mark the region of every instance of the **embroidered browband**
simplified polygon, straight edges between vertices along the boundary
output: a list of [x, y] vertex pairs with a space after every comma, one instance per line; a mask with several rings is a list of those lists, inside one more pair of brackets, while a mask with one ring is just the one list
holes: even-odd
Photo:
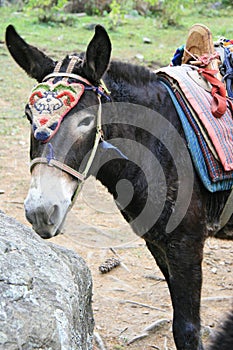
[[[36, 139], [45, 143], [49, 141], [55, 134], [58, 130], [63, 119], [66, 115], [79, 101], [85, 89], [86, 90], [92, 90], [99, 96], [103, 96], [108, 100], [110, 100], [109, 95], [110, 93], [103, 82], [101, 80], [101, 86], [94, 86], [86, 79], [72, 72], [76, 64], [83, 61], [77, 56], [69, 56], [70, 60], [66, 72], [61, 72], [62, 61], [57, 63], [53, 73], [50, 74], [45, 77], [42, 83], [38, 84], [32, 91], [29, 101], [29, 107], [31, 110], [33, 117], [32, 124], [34, 132], [34, 136]], [[80, 81], [83, 83], [68, 83], [69, 78], [75, 79], [76, 81]], [[58, 82], [53, 84], [54, 78], [63, 78]]]
[[65, 81], [59, 81], [58, 83], [54, 84], [50, 81], [38, 84], [32, 91], [32, 93], [29, 99], [29, 106], [33, 115], [32, 126], [33, 124], [34, 136], [39, 141], [47, 142], [54, 136], [58, 129], [63, 119], [68, 112], [77, 104], [81, 97], [84, 91], [84, 85], [79, 83], [75, 83], [69, 84]]
[[[85, 89], [84, 85], [80, 83], [76, 83], [68, 84], [68, 75], [75, 75], [72, 73], [76, 63], [83, 61], [77, 56], [69, 56], [70, 60], [66, 72], [60, 72], [63, 61], [59, 61], [56, 65], [53, 73], [45, 77], [43, 82], [37, 85], [32, 91], [29, 101], [29, 107], [31, 110], [33, 117], [32, 123], [34, 132], [34, 137], [38, 140], [44, 142], [48, 142], [55, 134], [59, 128], [62, 121], [65, 116], [79, 101]], [[58, 76], [62, 78], [59, 82], [53, 84], [54, 77]]]

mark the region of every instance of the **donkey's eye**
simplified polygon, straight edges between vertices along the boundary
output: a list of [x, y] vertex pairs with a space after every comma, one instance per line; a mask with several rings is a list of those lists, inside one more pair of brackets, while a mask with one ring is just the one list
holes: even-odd
[[89, 126], [92, 121], [93, 121], [94, 117], [92, 116], [87, 116], [89, 117], [85, 117], [82, 121], [79, 122], [78, 127], [83, 126]]

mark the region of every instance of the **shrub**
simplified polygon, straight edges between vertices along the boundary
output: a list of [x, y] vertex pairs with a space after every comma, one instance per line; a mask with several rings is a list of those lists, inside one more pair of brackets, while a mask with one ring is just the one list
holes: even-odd
[[50, 22], [63, 22], [65, 21], [64, 17], [60, 17], [60, 12], [61, 10], [68, 1], [69, 0], [29, 0], [26, 5], [26, 10], [30, 12], [31, 11], [36, 12], [39, 22], [47, 23]]

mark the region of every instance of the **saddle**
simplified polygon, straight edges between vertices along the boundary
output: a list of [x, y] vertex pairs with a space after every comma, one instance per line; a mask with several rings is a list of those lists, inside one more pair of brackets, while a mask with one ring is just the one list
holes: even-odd
[[[189, 32], [186, 44], [177, 49], [172, 60], [172, 65], [188, 65], [195, 68], [189, 71], [189, 76], [200, 86], [205, 90], [210, 91], [212, 96], [211, 109], [212, 115], [217, 118], [223, 118], [220, 120], [216, 119], [216, 122], [220, 122], [221, 126], [223, 121], [228, 115], [228, 122], [232, 123], [233, 105], [232, 101], [233, 97], [233, 40], [228, 40], [224, 38], [220, 39], [217, 43], [213, 43], [212, 35], [208, 27], [201, 24], [196, 24], [191, 27]], [[232, 186], [233, 176], [232, 179], [227, 181], [229, 186], [228, 189], [232, 189], [227, 201], [222, 211], [220, 218], [220, 229], [225, 226], [225, 225], [232, 215], [233, 201], [233, 188]], [[231, 125], [229, 129], [226, 125], [226, 134], [229, 135], [229, 130], [233, 130]], [[199, 139], [203, 152], [203, 140]], [[208, 121], [215, 122], [211, 117]], [[197, 100], [196, 93], [193, 101]], [[230, 146], [229, 151], [232, 152], [232, 146]], [[232, 175], [233, 170], [227, 173]], [[200, 135], [199, 130], [196, 130], [198, 135]], [[195, 155], [199, 152], [194, 151]], [[198, 163], [197, 170], [200, 168]], [[183, 83], [183, 79], [181, 79], [181, 83]], [[225, 141], [222, 142], [225, 146]], [[193, 123], [191, 127], [195, 126]], [[232, 143], [232, 138], [230, 142]]]
[[[218, 58], [219, 56], [215, 51], [211, 32], [208, 27], [202, 24], [195, 24], [190, 28], [182, 60], [182, 64], [189, 64], [194, 65], [200, 67], [204, 67], [209, 70], [215, 70], [219, 71], [219, 65], [220, 62]], [[219, 80], [221, 80], [220, 75], [218, 75]], [[220, 74], [218, 71], [217, 75]]]
[[[227, 96], [233, 97], [232, 81], [233, 79], [233, 42], [223, 39], [214, 46], [211, 30], [203, 24], [195, 24], [190, 28], [187, 40], [182, 53], [181, 64], [189, 64], [197, 69], [190, 73], [195, 82], [202, 87], [211, 92], [213, 99], [211, 108], [213, 116], [219, 119], [226, 111], [227, 105], [229, 105], [233, 111], [233, 105], [231, 101], [227, 99]], [[223, 47], [227, 45], [230, 47]]]

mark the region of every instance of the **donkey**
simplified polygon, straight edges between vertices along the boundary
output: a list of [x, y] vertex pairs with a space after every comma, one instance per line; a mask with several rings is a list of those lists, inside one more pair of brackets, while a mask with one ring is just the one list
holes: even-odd
[[[44, 238], [49, 238], [61, 232], [66, 215], [81, 187], [82, 181], [92, 174], [105, 186], [112, 195], [123, 216], [138, 235], [142, 237], [164, 276], [169, 288], [174, 312], [173, 317], [173, 334], [177, 350], [203, 350], [200, 334], [200, 301], [202, 281], [202, 270], [203, 248], [205, 240], [208, 236], [218, 237], [224, 239], [233, 239], [233, 214], [222, 229], [219, 224], [220, 216], [230, 192], [226, 191], [211, 193], [206, 190], [193, 167], [180, 121], [168, 92], [155, 73], [144, 67], [118, 61], [110, 61], [111, 49], [111, 42], [105, 29], [98, 24], [85, 53], [66, 56], [62, 61], [56, 62], [39, 50], [25, 42], [10, 24], [6, 31], [6, 44], [15, 61], [25, 70], [27, 74], [38, 82], [26, 106], [25, 113], [31, 124], [31, 145], [30, 150], [32, 178], [30, 188], [25, 203], [26, 217], [38, 234]], [[43, 101], [46, 97], [45, 90], [50, 89], [54, 94], [60, 83], [64, 89], [80, 89], [77, 94], [66, 99], [63, 105], [68, 105], [78, 97], [78, 102], [68, 110], [65, 117], [60, 113], [54, 124], [46, 124], [48, 110], [58, 108], [57, 104]], [[63, 91], [59, 96], [69, 94]]]

